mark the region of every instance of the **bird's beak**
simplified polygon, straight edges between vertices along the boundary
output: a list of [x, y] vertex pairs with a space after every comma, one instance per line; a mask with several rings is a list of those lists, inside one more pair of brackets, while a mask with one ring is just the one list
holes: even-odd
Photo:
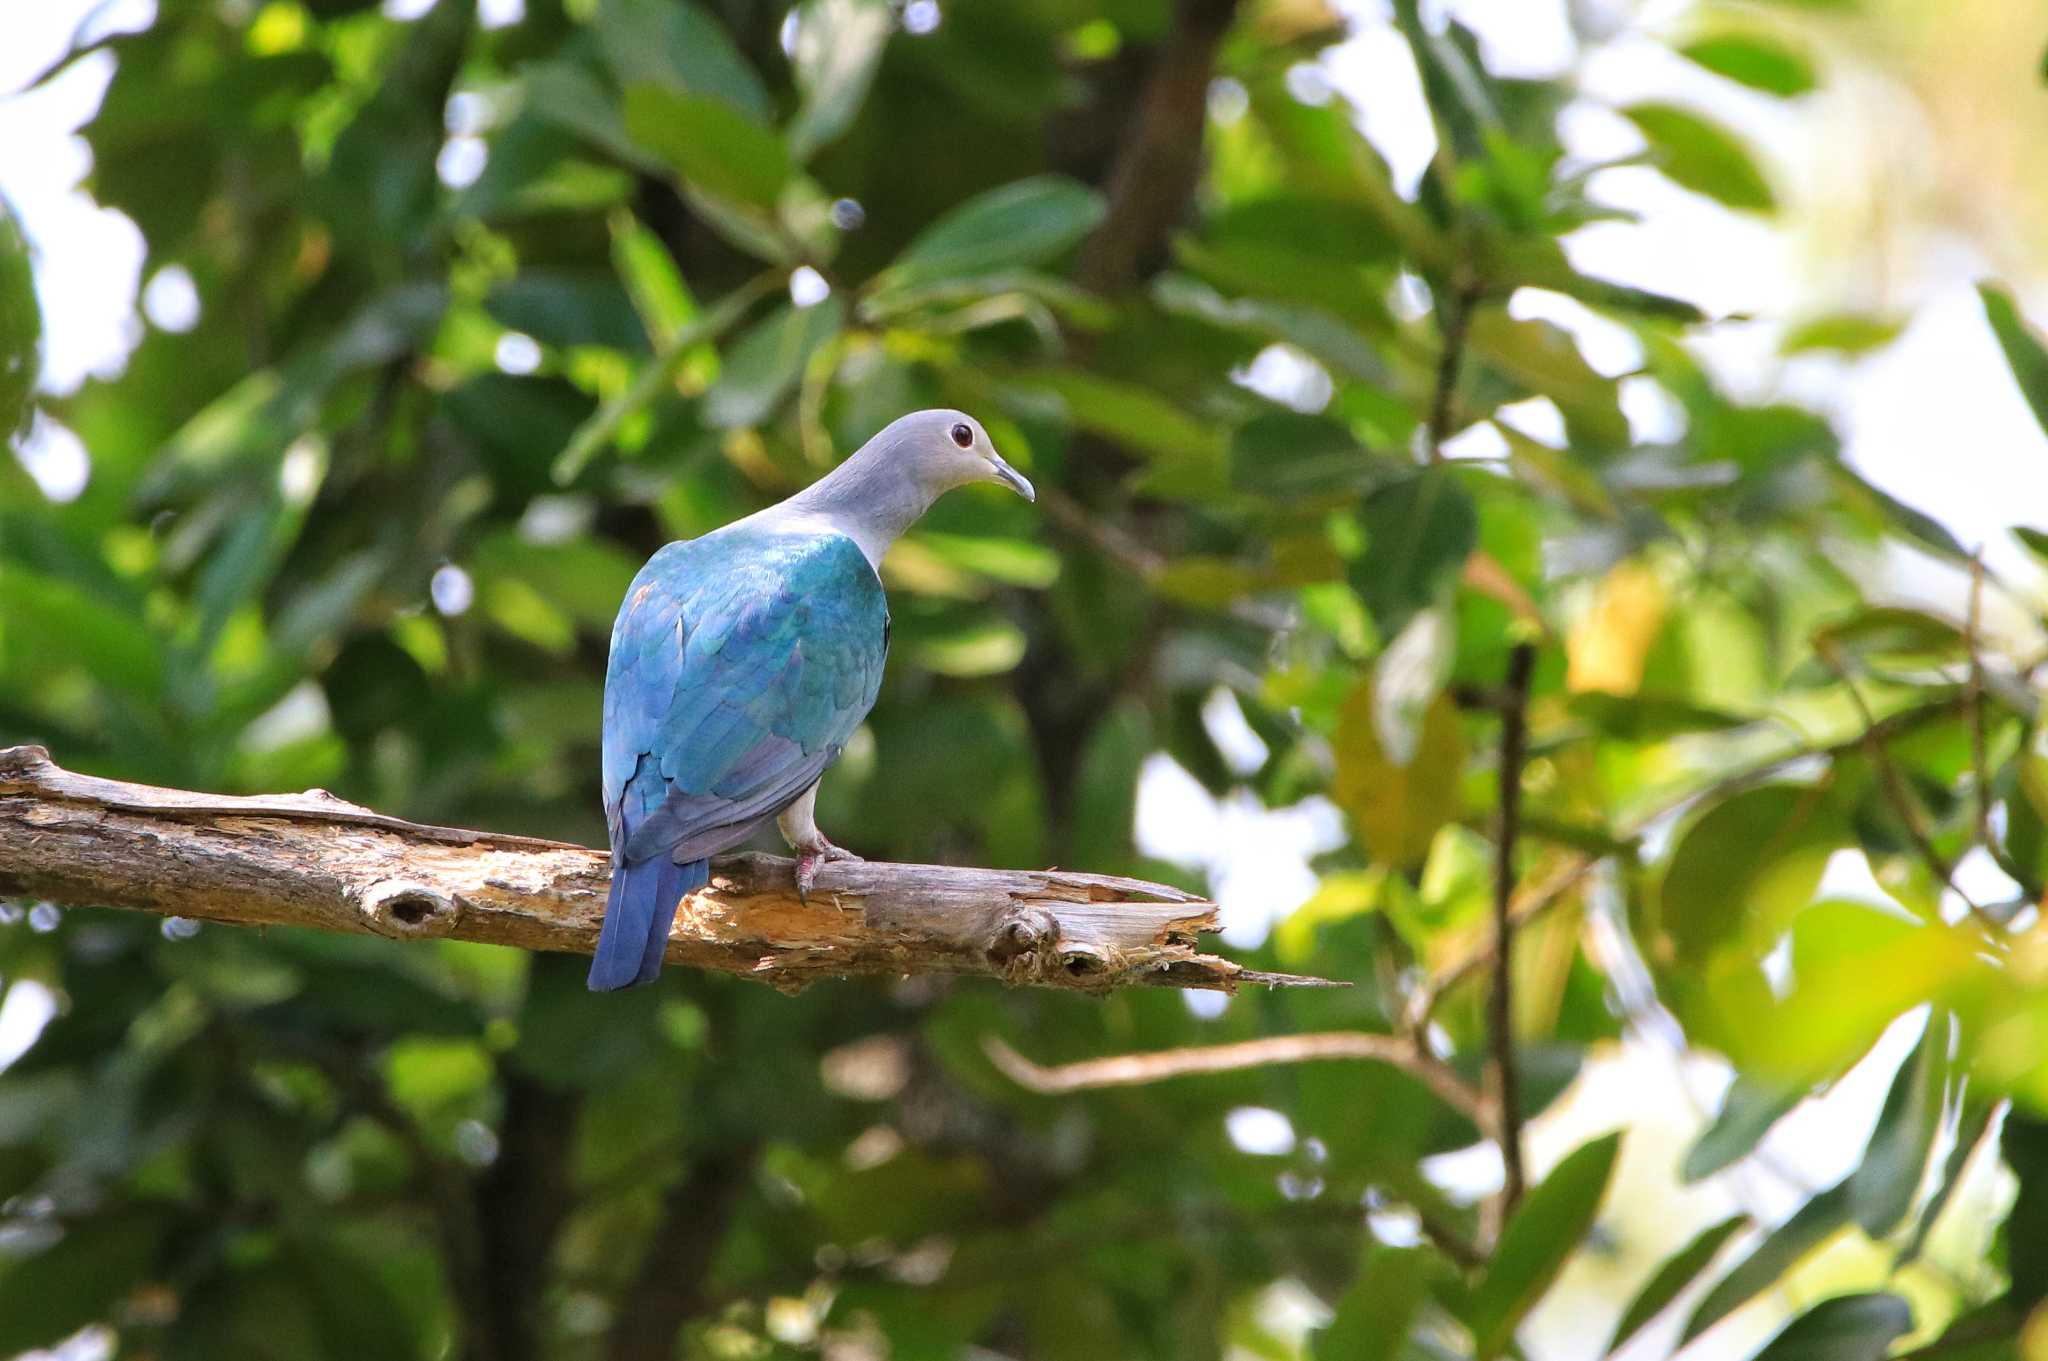
[[1005, 461], [1002, 457], [991, 452], [990, 459], [996, 480], [1008, 486], [1028, 502], [1035, 502], [1035, 490], [1030, 481]]

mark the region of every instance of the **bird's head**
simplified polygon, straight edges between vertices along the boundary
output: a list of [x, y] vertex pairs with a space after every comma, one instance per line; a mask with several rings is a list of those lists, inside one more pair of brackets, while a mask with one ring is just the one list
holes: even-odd
[[994, 482], [1006, 485], [1029, 501], [1036, 501], [1033, 485], [998, 454], [982, 424], [965, 413], [950, 409], [930, 409], [903, 416], [875, 438], [890, 450], [890, 459], [934, 494], [975, 482]]

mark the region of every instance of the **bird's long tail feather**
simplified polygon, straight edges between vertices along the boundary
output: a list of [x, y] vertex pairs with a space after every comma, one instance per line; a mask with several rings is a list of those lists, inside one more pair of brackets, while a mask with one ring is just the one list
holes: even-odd
[[681, 897], [708, 884], [709, 866], [707, 859], [675, 864], [663, 854], [633, 864], [615, 860], [606, 911], [587, 981], [591, 991], [611, 991], [651, 981], [659, 974], [668, 937]]

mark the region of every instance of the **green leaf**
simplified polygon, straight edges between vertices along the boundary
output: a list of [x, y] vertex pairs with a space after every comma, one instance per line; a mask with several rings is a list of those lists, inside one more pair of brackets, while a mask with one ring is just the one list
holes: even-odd
[[1586, 362], [1571, 335], [1548, 320], [1514, 318], [1502, 307], [1481, 307], [1471, 319], [1468, 335], [1472, 350], [1510, 382], [1532, 394], [1549, 398], [1564, 416], [1575, 443], [1588, 443], [1599, 449], [1619, 450], [1629, 443], [1629, 426], [1620, 408], [1618, 383], [1598, 373]]
[[794, 168], [782, 138], [722, 99], [690, 94], [651, 84], [628, 85], [625, 94], [625, 128], [636, 142], [654, 152], [687, 184], [707, 194], [764, 212], [771, 211]]
[[1654, 742], [1689, 733], [1726, 731], [1751, 724], [1756, 720], [1722, 710], [1705, 707], [1667, 696], [1644, 694], [1619, 695], [1602, 692], [1587, 692], [1571, 696], [1569, 703], [1571, 713], [1609, 737], [1628, 742]]
[[1515, 1329], [1562, 1272], [1573, 1251], [1593, 1225], [1618, 1153], [1621, 1135], [1617, 1132], [1591, 1141], [1568, 1155], [1528, 1197], [1508, 1223], [1484, 1276], [1474, 1292], [1467, 1315], [1477, 1355], [1483, 1359], [1501, 1355], [1511, 1343]]
[[1971, 556], [1945, 527], [1930, 517], [1875, 487], [1839, 461], [1827, 464], [1827, 474], [1846, 510], [1856, 513], [1874, 532], [1899, 532], [1933, 553], [1966, 563]]
[[1767, 1236], [1752, 1253], [1731, 1269], [1708, 1293], [1690, 1317], [1681, 1337], [1686, 1343], [1760, 1293], [1774, 1286], [1787, 1272], [1851, 1222], [1849, 1193], [1846, 1181], [1813, 1197], [1783, 1224]]
[[758, 425], [768, 420], [796, 387], [813, 352], [838, 334], [843, 322], [843, 305], [836, 295], [812, 307], [802, 309], [785, 304], [739, 337], [726, 357], [719, 380], [706, 395], [703, 406], [705, 420], [714, 427], [727, 428]]
[[884, 47], [895, 26], [895, 15], [888, 0], [808, 0], [796, 10], [797, 24], [792, 62], [803, 101], [787, 132], [793, 154], [801, 161], [840, 135], [852, 121], [865, 98]]
[[1364, 501], [1360, 519], [1367, 536], [1365, 552], [1353, 561], [1349, 575], [1384, 639], [1393, 639], [1416, 613], [1436, 603], [1451, 589], [1478, 542], [1479, 520], [1475, 502], [1450, 470], [1430, 467], [1376, 488]]
[[2048, 1297], [2048, 1122], [2017, 1104], [2008, 1110], [2000, 1138], [2000, 1153], [2018, 1181], [2018, 1195], [2002, 1230], [2013, 1302], [2028, 1310]]
[[1955, 623], [1936, 615], [1901, 607], [1881, 606], [1858, 610], [1848, 616], [1826, 622], [1814, 632], [1815, 645], [1823, 654], [1851, 658], [1857, 667], [1875, 672], [1914, 674], [1962, 661], [1966, 654], [1962, 633]]
[[2048, 348], [2034, 329], [2028, 325], [2009, 291], [1996, 285], [1983, 284], [1979, 291], [1988, 320], [2003, 349], [2021, 392], [2044, 431], [2048, 431]]
[[696, 348], [717, 339], [739, 322], [770, 288], [779, 289], [779, 283], [766, 275], [719, 298], [683, 327], [660, 340], [654, 358], [644, 365], [628, 389], [607, 401], [578, 426], [552, 465], [551, 477], [558, 486], [571, 483], [605, 445], [609, 443], [629, 417], [653, 404], [672, 384], [680, 369]]
[[2016, 526], [2011, 531], [2020, 542], [2025, 547], [2044, 563], [2048, 565], [2048, 532], [2025, 526]]
[[1919, 924], [1895, 912], [1856, 902], [1823, 901], [1801, 911], [1792, 931], [1793, 986], [1788, 994], [1754, 1019], [1747, 1056], [1760, 1071], [1775, 1073], [1803, 1085], [1840, 1070], [1866, 1050], [1895, 1018], [1966, 983], [1972, 973], [1983, 970], [1973, 932], [1940, 924]]
[[1679, 49], [1683, 55], [1709, 71], [1765, 93], [1789, 97], [1808, 93], [1817, 86], [1817, 75], [1810, 56], [1772, 37], [1760, 34], [1727, 32], [1698, 38]]
[[0, 1275], [0, 1354], [13, 1355], [34, 1348], [51, 1346], [88, 1324], [111, 1320], [122, 1299], [145, 1278], [158, 1254], [163, 1228], [154, 1218], [130, 1210], [97, 1216], [66, 1229], [55, 1244], [32, 1256], [13, 1260]]
[[1291, 412], [1270, 412], [1257, 416], [1233, 435], [1230, 457], [1232, 485], [1243, 491], [1281, 497], [1355, 489], [1387, 463], [1364, 450], [1347, 426], [1327, 418]]
[[1661, 880], [1659, 921], [1683, 963], [1699, 963], [1724, 944], [1746, 942], [1752, 953], [1761, 955], [1813, 896], [1830, 855], [1848, 841], [1847, 828], [1823, 789], [1783, 784], [1758, 787], [1736, 794], [1710, 809], [1684, 832]]
[[1772, 1127], [1803, 1100], [1807, 1092], [1792, 1085], [1760, 1082], [1738, 1074], [1725, 1096], [1719, 1113], [1686, 1154], [1680, 1170], [1681, 1181], [1695, 1183], [1722, 1170], [1749, 1154]]
[[608, 540], [578, 537], [559, 543], [535, 543], [512, 531], [496, 531], [477, 541], [470, 566], [480, 585], [503, 580], [519, 580], [548, 603], [600, 637], [607, 633], [639, 563]]
[[1312, 1355], [1334, 1361], [1394, 1361], [1407, 1354], [1406, 1340], [1426, 1299], [1431, 1281], [1443, 1273], [1443, 1263], [1426, 1249], [1377, 1246], [1368, 1253], [1355, 1280], [1339, 1300], [1329, 1327], [1313, 1337]]
[[1887, 1355], [1893, 1342], [1913, 1329], [1912, 1309], [1903, 1298], [1883, 1292], [1836, 1297], [1822, 1302], [1791, 1323], [1757, 1354], [1753, 1361], [1878, 1361]]
[[1612, 1355], [1666, 1309], [1706, 1270], [1729, 1239], [1749, 1225], [1747, 1215], [1737, 1214], [1706, 1229], [1660, 1265], [1623, 1312], [1603, 1353]]
[[1913, 1233], [1893, 1264], [1895, 1272], [1917, 1259], [1943, 1212], [1951, 1202], [1973, 1157], [1989, 1136], [2000, 1103], [1972, 1092], [1963, 1102], [1954, 1141], [1936, 1187], [1919, 1213]]
[[907, 659], [926, 670], [945, 675], [964, 677], [998, 675], [1013, 669], [1023, 658], [1027, 642], [1022, 632], [1009, 619], [986, 617], [943, 632], [901, 629], [901, 648]]
[[1336, 769], [1331, 790], [1332, 798], [1349, 815], [1367, 851], [1376, 862], [1404, 868], [1422, 863], [1438, 831], [1462, 813], [1460, 782], [1467, 752], [1458, 713], [1448, 697], [1439, 696], [1423, 714], [1413, 760], [1399, 764], [1390, 759], [1380, 736], [1373, 683], [1362, 678], [1343, 704], [1336, 734]]
[[1397, 246], [1378, 215], [1364, 205], [1334, 198], [1300, 194], [1275, 194], [1228, 205], [1209, 219], [1201, 237], [1185, 236], [1173, 243], [1177, 260], [1192, 273], [1226, 293], [1325, 309], [1378, 333], [1392, 325], [1373, 265], [1392, 260]]
[[943, 214], [912, 241], [880, 280], [880, 287], [898, 288], [997, 269], [1042, 264], [1074, 245], [1101, 221], [1107, 209], [1101, 194], [1063, 176], [1047, 175], [1016, 181], [979, 195]]
[[22, 428], [27, 421], [30, 399], [40, 370], [42, 326], [29, 252], [5, 199], [0, 197], [0, 440]]
[[1852, 1214], [1867, 1236], [1880, 1240], [1898, 1226], [1914, 1204], [1943, 1115], [1943, 1096], [1948, 1075], [1949, 1013], [1938, 1008], [1932, 1012], [1920, 1042], [1899, 1067], [1869, 1141], [1863, 1161], [1849, 1179]]
[[1161, 393], [1135, 384], [1107, 378], [1076, 369], [1032, 373], [1030, 383], [1057, 393], [1074, 425], [1118, 441], [1132, 451], [1168, 465], [1186, 465], [1206, 471], [1213, 467], [1220, 473], [1225, 451], [1221, 433]]
[[1050, 587], [1060, 574], [1061, 558], [1052, 548], [1020, 539], [923, 531], [915, 533], [915, 541], [949, 564], [1003, 584], [1036, 589]]
[[646, 336], [627, 290], [610, 273], [554, 271], [536, 268], [526, 270], [492, 290], [483, 303], [491, 317], [510, 329], [526, 333], [544, 345], [554, 347], [599, 346], [637, 352], [646, 349]]
[[864, 321], [890, 320], [923, 311], [943, 313], [984, 306], [997, 299], [1016, 298], [1041, 303], [1081, 329], [1102, 330], [1116, 315], [1104, 302], [1063, 279], [1039, 271], [1018, 269], [949, 278], [928, 284], [896, 288], [861, 300], [860, 313]]
[[773, 118], [773, 102], [723, 26], [693, 4], [677, 0], [600, 0], [594, 26], [609, 63], [622, 89], [645, 83], [673, 92], [715, 98], [760, 124]]
[[1201, 319], [1214, 325], [1292, 344], [1331, 368], [1337, 376], [1382, 385], [1390, 383], [1387, 366], [1365, 335], [1345, 319], [1317, 306], [1243, 297], [1226, 298], [1208, 285], [1185, 275], [1167, 272], [1153, 283], [1152, 296], [1164, 310]]
[[4, 638], [8, 657], [40, 662], [40, 667], [79, 666], [97, 682], [148, 701], [157, 698], [164, 684], [164, 647], [132, 614], [93, 597], [74, 583], [46, 576], [10, 561], [0, 571], [0, 621], [4, 621]]
[[1815, 317], [1792, 328], [1781, 342], [1780, 353], [1787, 355], [1824, 351], [1852, 355], [1862, 355], [1889, 345], [1903, 332], [1906, 323], [1901, 319], [1848, 313]]
[[424, 343], [442, 319], [448, 296], [439, 286], [409, 283], [375, 296], [319, 340], [301, 344], [275, 367], [260, 369], [234, 383], [188, 418], [153, 462], [143, 492], [150, 498], [166, 498], [193, 485], [214, 482], [246, 460], [271, 460], [315, 424], [334, 384], [348, 374], [389, 363]]
[[1636, 124], [1650, 144], [1658, 166], [1672, 181], [1734, 209], [1769, 213], [1777, 208], [1774, 192], [1744, 146], [1733, 134], [1692, 112], [1670, 104], [1646, 103], [1623, 108], [1621, 112]]
[[586, 68], [562, 59], [536, 63], [529, 71], [524, 92], [524, 105], [534, 116], [596, 145], [629, 164], [652, 172], [662, 164], [629, 136], [620, 110], [602, 82]]
[[617, 209], [609, 219], [613, 265], [629, 296], [649, 342], [659, 348], [699, 314], [690, 291], [666, 245], [627, 209]]

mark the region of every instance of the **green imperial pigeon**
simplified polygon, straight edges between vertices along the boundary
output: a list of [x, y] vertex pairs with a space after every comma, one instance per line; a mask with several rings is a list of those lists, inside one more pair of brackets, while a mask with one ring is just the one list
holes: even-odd
[[823, 860], [855, 858], [822, 835], [813, 817], [817, 782], [870, 711], [881, 683], [890, 622], [877, 566], [890, 544], [948, 490], [977, 481], [999, 482], [1034, 500], [1033, 486], [998, 455], [980, 424], [957, 410], [927, 410], [897, 419], [826, 477], [788, 500], [693, 540], [665, 545], [636, 575], [613, 628], [605, 690], [602, 745], [603, 798], [612, 848], [611, 890], [587, 985], [593, 990], [619, 989], [656, 978], [680, 899], [708, 883], [710, 857], [741, 842], [771, 816], [799, 857], [795, 878], [807, 894]]

